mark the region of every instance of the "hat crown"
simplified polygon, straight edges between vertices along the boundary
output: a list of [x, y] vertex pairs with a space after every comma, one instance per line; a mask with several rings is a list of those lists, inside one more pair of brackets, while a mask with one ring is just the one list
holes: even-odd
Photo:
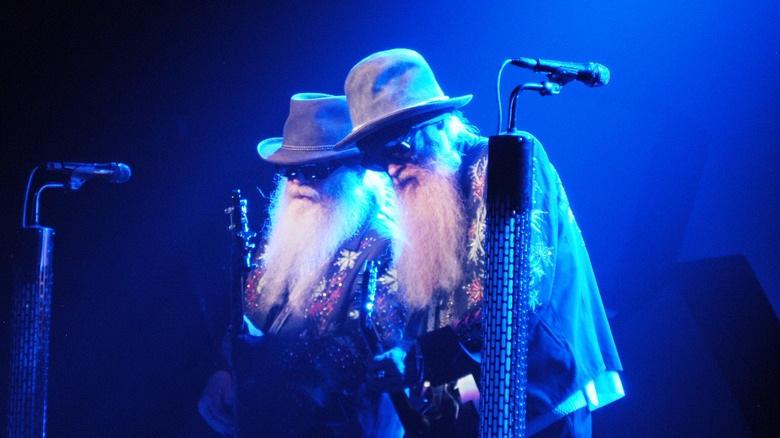
[[358, 155], [359, 151], [354, 146], [337, 150], [333, 147], [351, 132], [352, 127], [346, 97], [319, 93], [299, 93], [291, 96], [289, 114], [284, 125], [282, 137], [274, 137], [261, 141], [257, 147], [258, 153], [263, 160], [278, 164], [295, 164], [311, 162], [336, 160]]
[[293, 95], [290, 102], [290, 111], [283, 128], [282, 148], [311, 147], [322, 147], [333, 146], [350, 133], [352, 128], [347, 103], [345, 96], [335, 96], [317, 93], [301, 93]]
[[431, 68], [419, 53], [408, 49], [394, 49], [373, 54], [361, 61], [352, 68], [345, 82], [345, 92], [349, 107], [351, 119], [356, 129], [381, 118], [396, 111], [411, 107], [433, 99], [445, 97], [433, 74]]

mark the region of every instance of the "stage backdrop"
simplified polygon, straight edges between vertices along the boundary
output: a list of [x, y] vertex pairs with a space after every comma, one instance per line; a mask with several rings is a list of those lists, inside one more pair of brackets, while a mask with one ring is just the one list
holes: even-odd
[[[673, 280], [677, 263], [742, 253], [774, 310], [780, 309], [780, 210], [776, 208], [780, 136], [780, 14], [775, 2], [749, 0], [624, 2], [597, 1], [548, 4], [519, 1], [268, 1], [120, 3], [92, 2], [14, 2], [2, 6], [1, 138], [3, 150], [2, 190], [2, 285], [0, 369], [3, 389], [7, 382], [13, 262], [27, 176], [34, 166], [46, 161], [123, 162], [132, 167], [132, 179], [121, 185], [89, 180], [78, 192], [45, 191], [41, 200], [41, 224], [55, 228], [48, 430], [54, 437], [214, 437], [198, 416], [195, 402], [213, 366], [216, 344], [226, 325], [230, 239], [223, 209], [229, 205], [231, 188], [240, 188], [249, 198], [253, 228], [259, 229], [264, 219], [265, 197], [272, 188], [273, 168], [259, 161], [254, 146], [264, 138], [281, 135], [290, 96], [297, 92], [343, 93], [343, 82], [351, 66], [374, 51], [398, 47], [414, 48], [427, 58], [446, 94], [475, 94], [463, 113], [488, 136], [497, 132], [496, 73], [504, 58], [525, 57], [604, 64], [612, 71], [609, 85], [594, 90], [573, 82], [558, 96], [520, 95], [517, 126], [541, 139], [561, 175], [590, 252], [619, 345], [627, 359], [624, 379], [629, 398], [596, 413], [596, 429], [604, 434], [642, 436], [612, 427], [675, 431], [673, 419], [628, 403], [677, 396], [678, 381], [660, 372], [658, 385], [648, 385], [642, 333], [653, 338], [655, 351], [672, 351], [659, 336], [682, 330], [679, 314], [685, 311]], [[513, 86], [545, 79], [527, 70], [506, 69], [500, 92], [504, 105]], [[710, 398], [695, 394], [677, 400], [709, 406]], [[701, 409], [705, 424], [724, 411]], [[699, 356], [714, 368], [710, 352]]]

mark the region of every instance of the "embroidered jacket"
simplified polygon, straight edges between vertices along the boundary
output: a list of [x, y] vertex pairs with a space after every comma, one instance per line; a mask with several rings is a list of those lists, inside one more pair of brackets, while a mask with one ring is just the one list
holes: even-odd
[[[362, 281], [366, 261], [372, 260], [377, 264], [378, 272], [370, 319], [381, 349], [391, 348], [402, 338], [406, 317], [406, 308], [398, 298], [394, 274], [389, 269], [389, 238], [385, 219], [377, 218], [337, 250], [326, 272], [313, 292], [314, 297], [303, 315], [293, 313], [278, 319], [279, 315], [285, 313], [283, 305], [276, 306], [269, 312], [262, 311], [258, 303], [263, 290], [263, 267], [256, 268], [249, 277], [245, 295], [245, 318], [264, 333], [261, 339], [245, 336], [239, 339], [233, 347], [234, 366], [238, 375], [239, 407], [239, 428], [243, 423], [259, 436], [401, 437], [403, 432], [393, 409], [386, 396], [368, 391], [365, 386], [365, 364], [373, 355], [361, 325], [361, 308], [367, 299]], [[258, 266], [263, 266], [261, 253], [257, 258]]]

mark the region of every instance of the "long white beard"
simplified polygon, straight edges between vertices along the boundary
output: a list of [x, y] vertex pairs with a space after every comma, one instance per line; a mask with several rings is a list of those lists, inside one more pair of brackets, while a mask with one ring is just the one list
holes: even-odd
[[[353, 170], [340, 169], [323, 182], [322, 190], [318, 191], [309, 186], [287, 184], [287, 179], [281, 178], [273, 197], [270, 213], [269, 235], [263, 259], [264, 272], [261, 285], [261, 309], [268, 311], [273, 305], [282, 303], [285, 292], [289, 290], [288, 305], [301, 315], [311, 302], [314, 292], [318, 288], [338, 248], [348, 239], [356, 234], [364, 224], [373, 206], [373, 198], [367, 190], [362, 189], [359, 175]], [[307, 195], [303, 199], [296, 195]]]
[[393, 251], [397, 274], [397, 280], [405, 294], [408, 306], [412, 309], [421, 309], [430, 304], [437, 289], [451, 290], [459, 285], [462, 275], [462, 256], [464, 249], [465, 227], [464, 208], [459, 189], [453, 174], [443, 169], [435, 171], [420, 168], [417, 177], [417, 182], [405, 186], [397, 192], [396, 216], [401, 237], [393, 240]]

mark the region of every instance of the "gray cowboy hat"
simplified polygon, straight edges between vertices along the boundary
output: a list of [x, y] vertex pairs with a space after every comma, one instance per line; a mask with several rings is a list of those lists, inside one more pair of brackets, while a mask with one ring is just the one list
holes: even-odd
[[438, 84], [429, 65], [419, 53], [409, 49], [394, 49], [375, 53], [362, 60], [351, 69], [345, 83], [345, 91], [354, 128], [351, 133], [335, 146], [334, 150], [345, 150], [370, 140], [378, 144], [382, 144], [395, 139], [415, 126], [462, 107], [472, 99], [472, 95], [451, 98], [445, 95]]
[[294, 164], [329, 161], [360, 155], [357, 148], [343, 148], [336, 151], [333, 146], [350, 133], [352, 125], [345, 96], [336, 96], [318, 93], [300, 93], [292, 96], [290, 102], [290, 111], [283, 128], [283, 136], [270, 138], [260, 142], [257, 147], [258, 153], [263, 160], [276, 164]]

